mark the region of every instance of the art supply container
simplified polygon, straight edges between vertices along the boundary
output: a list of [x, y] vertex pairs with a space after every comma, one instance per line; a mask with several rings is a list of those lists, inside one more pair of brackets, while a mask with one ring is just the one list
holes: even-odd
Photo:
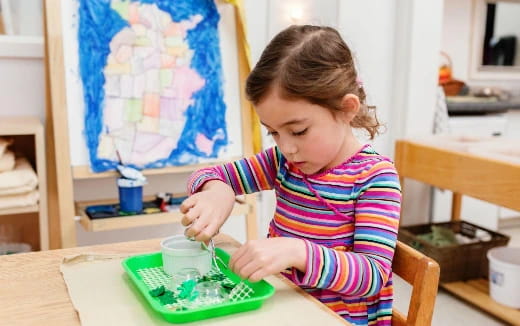
[[490, 294], [491, 298], [500, 303], [516, 309], [520, 309], [520, 248], [510, 247], [497, 247], [487, 251], [487, 257], [489, 260], [489, 274]]
[[161, 241], [161, 247], [164, 271], [171, 276], [178, 273], [182, 270], [189, 269], [197, 269], [201, 275], [203, 275], [210, 271], [212, 262], [211, 254], [208, 250], [203, 248], [200, 242], [188, 240], [184, 235], [175, 235]]
[[145, 182], [141, 180], [137, 180], [122, 178], [118, 178], [117, 182], [119, 194], [120, 211], [127, 213], [140, 213], [143, 208], [143, 186]]

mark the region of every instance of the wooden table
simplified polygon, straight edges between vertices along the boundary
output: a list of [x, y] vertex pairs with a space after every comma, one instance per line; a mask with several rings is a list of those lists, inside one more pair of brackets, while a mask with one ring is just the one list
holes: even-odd
[[[149, 252], [155, 252], [160, 250], [160, 239], [138, 241], [54, 250], [4, 256], [0, 256], [0, 325], [64, 325], [68, 326], [81, 324], [69, 297], [66, 286], [59, 269], [64, 257], [85, 253], [110, 254], [139, 254]], [[276, 277], [293, 287], [294, 291], [320, 307], [319, 311], [330, 320], [331, 315], [336, 316], [334, 325], [351, 325], [320, 302], [280, 275]], [[239, 244], [229, 236], [219, 235], [215, 238], [216, 246], [226, 248], [235, 247]], [[306, 319], [305, 311], [299, 311], [294, 314], [295, 324], [301, 324], [297, 321]], [[258, 325], [263, 325], [260, 319]]]
[[[485, 150], [475, 145], [443, 141], [436, 142], [434, 137], [426, 141], [400, 140], [396, 142], [395, 163], [401, 179], [410, 178], [453, 192], [452, 220], [459, 220], [462, 200], [462, 195], [466, 195], [515, 210], [520, 210], [520, 168], [519, 157], [506, 155], [492, 152], [488, 146]], [[445, 283], [441, 283], [441, 287], [478, 307], [483, 310], [513, 325], [520, 325], [520, 310], [511, 308], [498, 303], [490, 298], [487, 279], [474, 280]], [[512, 150], [511, 155], [516, 153]]]

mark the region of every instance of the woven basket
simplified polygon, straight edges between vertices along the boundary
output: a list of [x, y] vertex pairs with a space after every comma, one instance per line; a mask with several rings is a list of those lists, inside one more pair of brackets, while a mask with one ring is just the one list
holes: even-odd
[[459, 80], [453, 79], [452, 76], [453, 69], [452, 66], [452, 61], [449, 55], [442, 51], [440, 52], [442, 60], [441, 64], [439, 68], [439, 83], [443, 88], [446, 96], [455, 96], [459, 94], [465, 85], [465, 83]]
[[464, 82], [457, 80], [453, 79], [441, 84], [440, 84], [443, 88], [446, 96], [454, 96], [459, 95], [461, 91], [465, 84]]
[[[440, 281], [444, 282], [463, 281], [476, 278], [487, 277], [488, 273], [488, 261], [486, 254], [489, 249], [499, 246], [507, 245], [509, 238], [508, 236], [495, 232], [465, 221], [452, 221], [454, 222], [437, 223], [433, 223], [402, 227], [399, 229], [398, 238], [401, 241], [417, 249], [438, 262], [440, 266]], [[458, 233], [474, 239], [477, 230], [483, 230], [487, 232], [491, 235], [491, 240], [487, 241], [479, 241], [474, 243], [462, 244], [441, 247], [437, 247], [428, 242], [417, 237], [420, 234], [430, 233], [432, 225], [445, 227], [451, 229], [454, 233]]]

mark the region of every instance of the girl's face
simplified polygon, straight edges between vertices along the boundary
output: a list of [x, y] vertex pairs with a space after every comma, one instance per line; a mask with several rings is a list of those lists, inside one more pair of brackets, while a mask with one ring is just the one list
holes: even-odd
[[300, 99], [296, 100], [287, 100], [280, 97], [277, 90], [273, 90], [255, 107], [261, 122], [273, 137], [277, 145], [287, 160], [305, 174], [314, 174], [336, 166], [355, 153], [359, 148], [359, 144], [353, 136], [349, 122], [340, 116], [336, 116], [330, 109]]

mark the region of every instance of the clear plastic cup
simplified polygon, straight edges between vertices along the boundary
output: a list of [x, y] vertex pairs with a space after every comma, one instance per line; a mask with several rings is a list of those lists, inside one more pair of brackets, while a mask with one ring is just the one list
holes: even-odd
[[172, 278], [168, 288], [171, 291], [177, 291], [180, 286], [181, 286], [184, 282], [193, 280], [191, 281], [197, 282], [201, 279], [201, 275], [197, 268], [184, 268], [172, 275]]
[[196, 268], [203, 276], [210, 271], [212, 263], [211, 254], [208, 250], [202, 248], [201, 243], [189, 240], [183, 235], [174, 235], [174, 236], [166, 238], [161, 241], [161, 247], [163, 262], [163, 269], [167, 274], [172, 276], [185, 268]]
[[208, 305], [221, 303], [227, 300], [228, 296], [226, 292], [218, 282], [210, 281], [204, 281], [206, 282], [201, 282], [197, 284], [194, 290], [198, 292], [197, 300], [199, 304], [204, 305]]

